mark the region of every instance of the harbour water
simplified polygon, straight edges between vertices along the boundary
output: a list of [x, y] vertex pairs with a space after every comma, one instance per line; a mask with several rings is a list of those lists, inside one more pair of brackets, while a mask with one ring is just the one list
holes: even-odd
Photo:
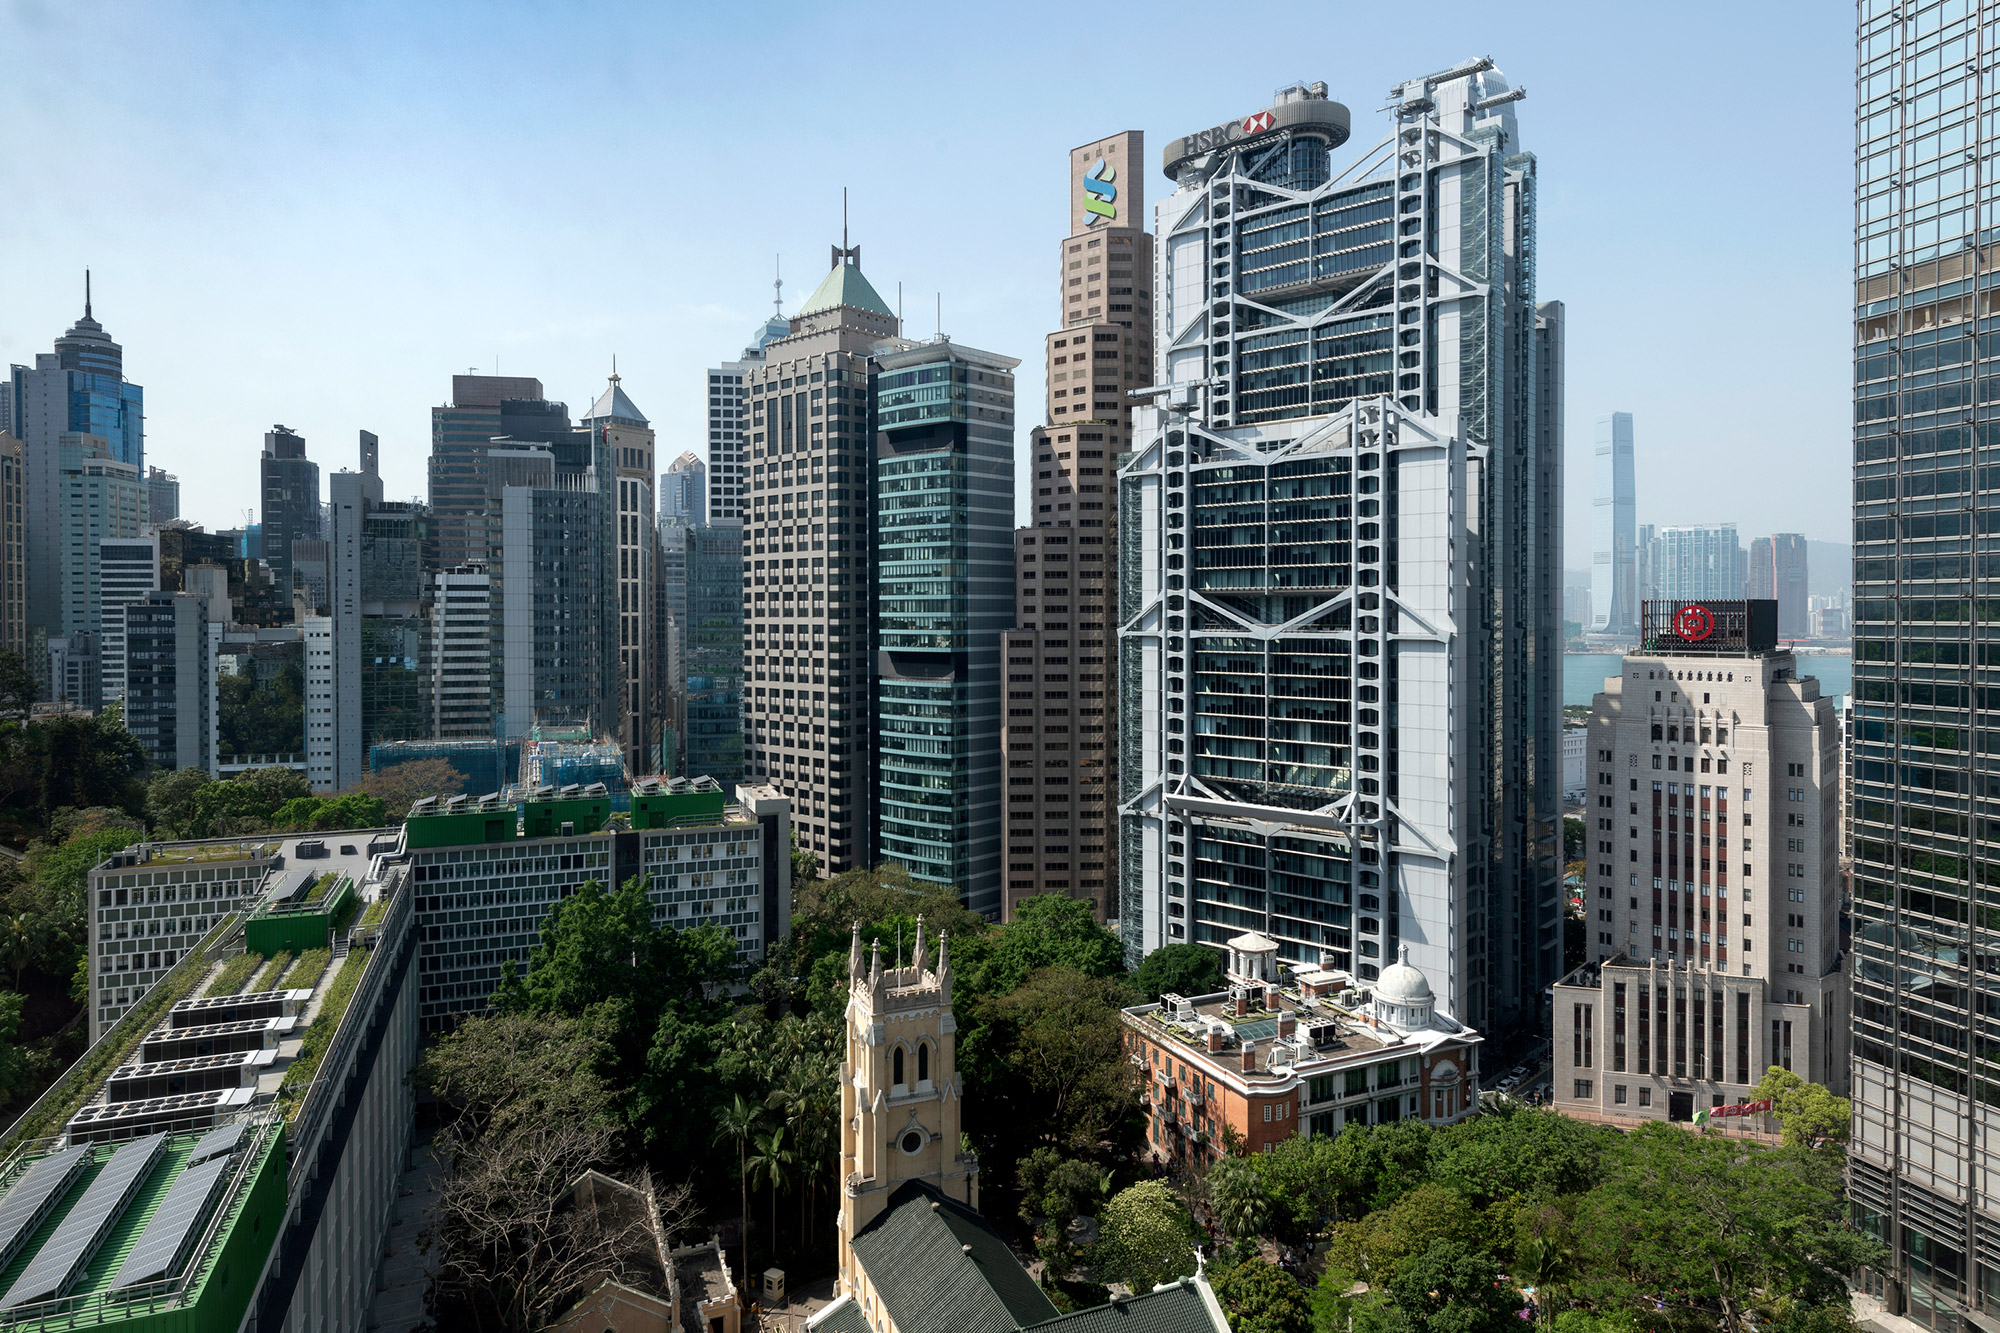
[[[1618, 654], [1595, 653], [1565, 653], [1563, 667], [1563, 702], [1565, 706], [1589, 706], [1595, 693], [1602, 689], [1604, 678], [1617, 672], [1621, 658]], [[1851, 657], [1835, 655], [1822, 655], [1800, 652], [1798, 658], [1800, 675], [1818, 676], [1822, 695], [1836, 698], [1851, 689]]]

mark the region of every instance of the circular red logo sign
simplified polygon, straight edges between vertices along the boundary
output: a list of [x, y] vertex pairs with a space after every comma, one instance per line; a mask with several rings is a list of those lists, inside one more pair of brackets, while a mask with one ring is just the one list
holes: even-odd
[[1678, 610], [1675, 620], [1675, 633], [1685, 642], [1700, 642], [1711, 636], [1715, 627], [1713, 614], [1703, 605], [1687, 605]]

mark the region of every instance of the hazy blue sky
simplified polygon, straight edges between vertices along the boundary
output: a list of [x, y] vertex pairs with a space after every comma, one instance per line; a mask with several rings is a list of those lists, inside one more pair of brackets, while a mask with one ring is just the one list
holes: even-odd
[[912, 333], [930, 334], [935, 292], [956, 339], [1023, 358], [1021, 438], [1041, 414], [1040, 339], [1056, 320], [1055, 245], [1066, 229], [1066, 150], [1112, 131], [1143, 128], [1152, 161], [1168, 139], [1265, 106], [1277, 86], [1319, 78], [1353, 111], [1357, 151], [1379, 138], [1390, 84], [1484, 53], [1530, 93], [1518, 116], [1543, 180], [1539, 293], [1569, 305], [1567, 566], [1588, 566], [1589, 452], [1600, 413], [1636, 413], [1640, 522], [1738, 522], [1747, 537], [1776, 530], [1847, 540], [1853, 13], [1843, 4], [1162, 4], [1099, 13], [1080, 5], [119, 4], [1, 1], [0, 360], [29, 362], [80, 313], [82, 269], [96, 273], [96, 309], [148, 393], [148, 460], [181, 475], [186, 514], [225, 527], [254, 505], [261, 433], [276, 421], [301, 430], [324, 469], [353, 464], [356, 428], [379, 432], [390, 496], [422, 495], [430, 408], [467, 367], [537, 376], [576, 411], [595, 398], [614, 352], [627, 389], [659, 430], [662, 460], [702, 443], [703, 368], [736, 352], [769, 308], [772, 256], [784, 255], [788, 313], [824, 272], [846, 185], [865, 272], [890, 301], [902, 282]]

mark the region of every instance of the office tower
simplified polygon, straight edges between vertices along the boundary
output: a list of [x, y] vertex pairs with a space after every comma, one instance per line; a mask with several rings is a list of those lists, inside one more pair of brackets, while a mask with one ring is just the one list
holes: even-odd
[[[294, 542], [323, 540], [319, 466], [307, 458], [303, 438], [280, 424], [265, 434], [260, 469], [265, 558], [279, 587], [288, 591], [294, 587]], [[315, 590], [314, 602], [323, 600], [324, 590]]]
[[[568, 438], [555, 444], [508, 441], [490, 443], [483, 471], [491, 488], [492, 606], [498, 698], [494, 734], [509, 739], [524, 738], [537, 723], [609, 732], [616, 729], [616, 662], [606, 662], [606, 626], [616, 635], [615, 591], [607, 551], [613, 528], [606, 515], [609, 490], [600, 490], [596, 465], [572, 466], [588, 447]], [[559, 467], [557, 449], [565, 451], [565, 463]]]
[[162, 587], [160, 533], [149, 526], [142, 536], [127, 538], [106, 538], [100, 541], [99, 561], [102, 609], [102, 632], [100, 636], [102, 681], [101, 698], [104, 704], [120, 702], [124, 697], [126, 661], [125, 608], [145, 595]]
[[[103, 539], [136, 537], [141, 530], [144, 499], [142, 481], [137, 467], [110, 456], [108, 444], [102, 437], [88, 434], [65, 434], [58, 439], [60, 494], [57, 510], [65, 537], [60, 545], [58, 572], [60, 618], [57, 626], [65, 635], [101, 634], [103, 605], [100, 559]], [[31, 590], [36, 571], [29, 569]]]
[[0, 410], [0, 650], [27, 656], [26, 488], [26, 463], [23, 443], [4, 428], [5, 412]]
[[159, 525], [180, 517], [180, 485], [177, 476], [156, 467], [149, 466], [146, 470], [147, 505], [148, 522]]
[[432, 448], [428, 463], [428, 495], [435, 547], [434, 569], [449, 569], [490, 559], [487, 508], [490, 487], [488, 469], [490, 443], [496, 438], [553, 443], [570, 435], [572, 429], [564, 403], [545, 401], [539, 379], [468, 374], [452, 376], [452, 402], [431, 409]]
[[1975, 166], [2000, 144], [1980, 112], [1981, 23], [1993, 17], [1989, 5], [1964, 18], [1942, 6], [1902, 6], [1871, 0], [1857, 7], [1853, 632], [1855, 716], [1851, 799], [1855, 1134], [1846, 1159], [1853, 1222], [1887, 1246], [1890, 1258], [1861, 1284], [1893, 1313], [1940, 1330], [1979, 1327], [2000, 1311], [2000, 1204], [1985, 1183], [1997, 1162], [1990, 1109], [1999, 1098], [1983, 1025], [2000, 1004], [1984, 933], [2000, 792], [1966, 726], [1985, 723], [2000, 673], [1991, 645], [1989, 555], [1973, 554], [1991, 530], [1995, 502], [1976, 452], [1995, 441], [1972, 389], [1989, 347], [1980, 335], [2000, 309], [1986, 286], [1994, 259], [1979, 211]]
[[[216, 660], [224, 627], [212, 620], [209, 600], [198, 594], [154, 591], [125, 607], [125, 722], [155, 768], [199, 767], [214, 775], [217, 749], [217, 699]], [[312, 715], [309, 697], [308, 723]]]
[[1616, 1118], [1688, 1121], [1697, 1110], [1745, 1102], [1770, 1066], [1780, 1066], [1842, 1094], [1848, 1085], [1848, 996], [1842, 956], [1839, 842], [1840, 720], [1833, 702], [1778, 643], [1776, 602], [1752, 601], [1653, 601], [1643, 606], [1639, 648], [1595, 697], [1587, 745], [1587, 963], [1555, 987], [1553, 1095], [1558, 1106]]
[[[424, 572], [424, 552], [428, 541], [429, 515], [422, 502], [386, 501], [369, 505], [362, 519], [360, 586], [361, 608], [360, 688], [364, 762], [369, 748], [388, 741], [426, 739], [433, 735], [428, 652], [430, 633], [426, 601], [429, 585]], [[376, 465], [364, 456], [364, 472], [372, 473]]]
[[143, 467], [143, 389], [123, 377], [122, 349], [92, 317], [88, 275], [84, 316], [55, 342], [53, 353], [36, 355], [34, 367], [13, 365], [5, 405], [8, 419], [0, 424], [23, 443], [25, 462], [25, 529], [28, 628], [62, 634], [66, 614], [63, 576], [74, 531], [65, 526], [62, 436], [74, 434], [94, 436], [103, 441], [105, 456], [139, 472]]
[[966, 906], [995, 920], [1002, 914], [1001, 639], [1013, 618], [1014, 371], [1019, 359], [978, 351], [941, 337], [931, 342], [876, 353], [874, 387], [875, 695], [874, 710], [876, 855], [902, 864], [917, 878], [956, 887]]
[[1634, 473], [1633, 418], [1628, 412], [1615, 412], [1598, 419], [1594, 461], [1592, 527], [1592, 622], [1587, 628], [1596, 633], [1626, 635], [1636, 632], [1637, 609], [1635, 575], [1636, 501]]
[[744, 530], [740, 525], [726, 524], [683, 530], [686, 617], [680, 637], [684, 671], [685, 773], [691, 777], [709, 776], [726, 785], [745, 774], [744, 663], [745, 649]]
[[1658, 600], [1740, 600], [1748, 582], [1748, 562], [1734, 524], [1685, 526], [1667, 526], [1657, 529], [1649, 565]]
[[[700, 776], [692, 780], [641, 779], [632, 788], [628, 832], [610, 826], [611, 797], [600, 784], [556, 795], [541, 787], [516, 804], [494, 796], [419, 800], [404, 826], [404, 842], [418, 885], [417, 922], [426, 942], [420, 960], [422, 1023], [427, 1033], [446, 1032], [466, 1015], [485, 1011], [507, 961], [524, 970], [550, 908], [588, 881], [617, 886], [643, 874], [654, 922], [671, 926], [715, 925], [734, 938], [738, 957], [748, 964], [763, 959], [770, 942], [788, 938], [790, 919], [789, 805], [774, 790], [753, 783], [728, 790]], [[477, 934], [458, 923], [498, 891], [519, 905], [510, 917]], [[523, 866], [534, 866], [536, 884], [523, 887], [515, 881]]]
[[790, 336], [794, 327], [782, 314], [782, 278], [774, 279], [774, 314], [754, 331], [752, 340], [737, 359], [707, 370], [708, 460], [706, 482], [705, 517], [698, 521], [741, 525], [747, 517], [747, 495], [744, 453], [750, 414], [744, 376], [764, 362], [765, 349], [771, 342]]
[[1348, 139], [1349, 115], [1319, 84], [1281, 89], [1273, 105], [1169, 144], [1163, 159], [1175, 193], [1155, 206], [1156, 291], [1203, 293], [1162, 313], [1151, 404], [1119, 481], [1120, 678], [1121, 925], [1131, 959], [1171, 941], [1221, 943], [1250, 930], [1277, 941], [1280, 960], [1350, 970], [1365, 986], [1404, 949], [1454, 1017], [1509, 1041], [1545, 1022], [1546, 989], [1560, 974], [1559, 562], [1547, 558], [1559, 524], [1561, 409], [1536, 397], [1560, 380], [1561, 308], [1535, 301], [1536, 160], [1520, 146], [1512, 91], [1487, 59], [1393, 86], [1386, 135], [1335, 177], [1328, 155]]
[[[663, 521], [657, 533], [660, 571], [655, 612], [656, 650], [660, 664], [664, 713], [660, 771], [668, 776], [685, 774], [684, 755], [686, 736], [686, 666], [685, 651], [688, 610], [687, 553], [688, 529]], [[739, 565], [735, 580], [740, 591], [741, 570]]]
[[[742, 725], [747, 774], [777, 787], [792, 800], [799, 846], [817, 855], [823, 871], [837, 873], [869, 863], [874, 779], [869, 719], [873, 649], [869, 610], [874, 588], [869, 516], [872, 459], [870, 353], [899, 332], [899, 322], [861, 272], [858, 247], [832, 247], [832, 269], [790, 322], [789, 333], [764, 345], [765, 360], [743, 371], [750, 407], [748, 515], [744, 522], [745, 653]], [[696, 595], [696, 575], [690, 567], [690, 598]], [[688, 673], [697, 672], [690, 642]]]
[[596, 456], [607, 461], [600, 485], [611, 489], [604, 513], [611, 526], [604, 547], [612, 582], [605, 654], [614, 674], [606, 693], [613, 709], [599, 721], [624, 747], [628, 773], [651, 773], [656, 761], [661, 704], [654, 622], [655, 586], [659, 577], [657, 547], [652, 533], [656, 518], [653, 432], [641, 412], [620, 387], [620, 377], [614, 372], [605, 391], [582, 419], [582, 428], [592, 434]]
[[493, 681], [492, 582], [484, 564], [471, 564], [439, 572], [433, 577], [431, 662], [433, 667], [434, 737], [439, 740], [481, 740], [495, 735], [495, 707]]
[[[1007, 864], [1004, 914], [1023, 898], [1053, 892], [1089, 899], [1102, 919], [1116, 918], [1117, 867], [1116, 806], [1104, 798], [1116, 788], [1116, 673], [1105, 666], [1115, 656], [1116, 626], [1109, 603], [1114, 587], [1114, 461], [1130, 446], [1133, 405], [1125, 393], [1151, 379], [1152, 236], [1144, 229], [1144, 134], [1129, 130], [1070, 153], [1070, 234], [1059, 244], [1058, 287], [1063, 328], [1046, 339], [1047, 424], [1030, 432], [1032, 528], [1016, 533], [1016, 620], [1006, 636], [1007, 718], [1002, 740], [1008, 789], [1003, 811]], [[1073, 530], [1039, 534], [1041, 527]]]
[[666, 470], [661, 479], [660, 523], [665, 526], [695, 527], [708, 522], [707, 489], [707, 467], [693, 451], [684, 451]]
[[47, 636], [44, 641], [48, 697], [80, 709], [94, 711], [101, 706], [102, 666], [97, 634], [88, 631], [79, 631], [66, 635]]
[[1810, 632], [1810, 600], [1808, 594], [1808, 543], [1803, 534], [1778, 534], [1774, 536], [1754, 539], [1749, 550], [1747, 592], [1749, 598], [1775, 600], [1778, 605], [1778, 634], [1783, 639], [1806, 638]]

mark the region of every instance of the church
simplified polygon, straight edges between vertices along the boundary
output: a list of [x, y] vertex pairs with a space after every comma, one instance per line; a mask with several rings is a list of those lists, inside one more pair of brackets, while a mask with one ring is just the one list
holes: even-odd
[[809, 1333], [1121, 1333], [1229, 1333], [1226, 1317], [1204, 1277], [1192, 1277], [1063, 1316], [978, 1209], [978, 1160], [961, 1139], [963, 1084], [956, 1067], [948, 940], [939, 937], [933, 959], [920, 921], [909, 965], [883, 968], [878, 942], [864, 965], [858, 926], [851, 946], [841, 1111], [839, 1268], [834, 1301], [807, 1321]]

